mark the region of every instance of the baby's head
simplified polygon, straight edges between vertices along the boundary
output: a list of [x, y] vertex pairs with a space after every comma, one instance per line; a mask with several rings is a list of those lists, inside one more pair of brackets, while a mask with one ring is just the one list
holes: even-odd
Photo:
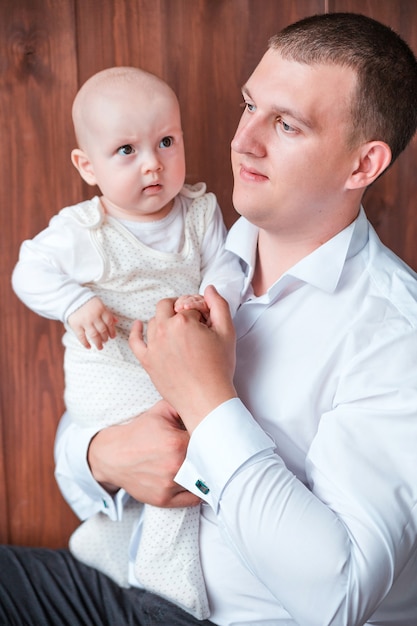
[[173, 90], [161, 79], [140, 69], [131, 67], [113, 67], [97, 73], [85, 82], [75, 97], [72, 112], [78, 148], [72, 151], [72, 161], [82, 177], [89, 184], [98, 186], [102, 194], [102, 202], [107, 211], [116, 217], [141, 221], [149, 221], [162, 218], [170, 211], [173, 199], [183, 186], [185, 175], [185, 160], [179, 103]]

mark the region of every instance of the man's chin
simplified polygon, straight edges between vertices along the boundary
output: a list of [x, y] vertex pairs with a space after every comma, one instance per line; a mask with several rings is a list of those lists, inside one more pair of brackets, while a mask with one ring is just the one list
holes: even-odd
[[233, 205], [236, 212], [240, 215], [249, 219], [251, 215], [253, 216], [256, 211], [255, 204], [253, 201], [248, 198], [247, 194], [237, 193], [233, 193], [232, 198]]

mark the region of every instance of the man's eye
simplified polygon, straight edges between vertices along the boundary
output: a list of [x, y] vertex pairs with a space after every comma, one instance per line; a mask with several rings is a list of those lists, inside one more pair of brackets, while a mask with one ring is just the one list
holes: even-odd
[[241, 103], [241, 107], [251, 113], [255, 111], [256, 109], [255, 105], [245, 101]]
[[166, 136], [168, 137], [164, 137], [160, 142], [159, 147], [163, 148], [167, 148], [173, 145], [174, 141], [173, 137], [171, 136]]
[[281, 118], [277, 118], [277, 122], [281, 129], [287, 134], [294, 134], [297, 132], [296, 129], [287, 123]]
[[119, 148], [117, 152], [121, 155], [129, 155], [134, 153], [135, 151], [132, 145], [124, 145]]

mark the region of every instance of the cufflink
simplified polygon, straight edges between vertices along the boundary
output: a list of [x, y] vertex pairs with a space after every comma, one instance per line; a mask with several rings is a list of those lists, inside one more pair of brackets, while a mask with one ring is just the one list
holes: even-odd
[[198, 479], [195, 484], [196, 487], [205, 495], [207, 495], [208, 494], [210, 490], [209, 488], [202, 480]]

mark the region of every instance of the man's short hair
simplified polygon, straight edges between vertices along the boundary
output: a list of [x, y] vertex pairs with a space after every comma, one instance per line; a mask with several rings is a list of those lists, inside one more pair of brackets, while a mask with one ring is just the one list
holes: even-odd
[[[388, 144], [392, 151], [392, 163], [409, 143], [417, 128], [417, 61], [415, 55], [402, 38], [389, 27], [363, 15], [351, 13], [331, 13], [308, 17], [288, 26], [269, 40], [269, 47], [278, 50], [284, 58], [307, 64], [334, 64], [351, 68], [357, 74], [357, 89], [351, 104], [351, 119], [352, 127], [348, 134], [348, 141], [351, 146], [364, 141], [380, 140]], [[323, 84], [323, 98], [327, 88]]]

